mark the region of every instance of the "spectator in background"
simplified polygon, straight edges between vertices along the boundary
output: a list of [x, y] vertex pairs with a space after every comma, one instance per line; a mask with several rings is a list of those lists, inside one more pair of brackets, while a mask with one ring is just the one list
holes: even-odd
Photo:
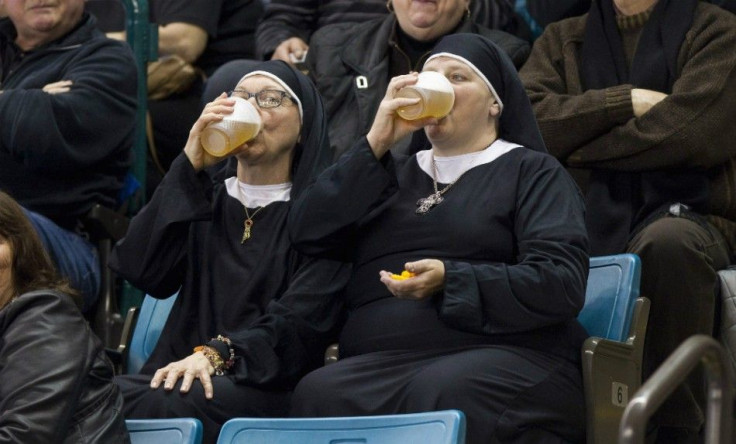
[[736, 14], [736, 0], [710, 0], [711, 2], [712, 3], [717, 5], [735, 14]]
[[563, 19], [584, 14], [590, 9], [591, 0], [514, 0], [514, 6], [515, 10], [528, 27], [530, 31], [530, 41], [535, 40], [549, 24]]
[[[731, 123], [736, 111], [736, 16], [709, 3], [692, 0], [595, 0], [589, 14], [550, 25], [537, 42], [520, 74], [533, 105], [547, 147], [564, 164], [590, 176], [580, 176], [587, 200], [587, 224], [593, 256], [633, 251], [642, 258], [641, 293], [652, 301], [644, 354], [644, 378], [648, 377], [683, 340], [696, 333], [711, 335], [714, 330], [717, 271], [727, 266], [736, 246], [736, 197], [733, 184], [736, 179], [736, 126]], [[659, 409], [653, 420], [660, 428], [657, 440], [662, 443], [697, 442], [705, 411], [703, 381], [695, 375]]]
[[[323, 97], [328, 115], [331, 142], [335, 158], [342, 154], [362, 135], [367, 133], [391, 78], [395, 76], [419, 70], [436, 42], [445, 35], [456, 33], [473, 33], [485, 36], [502, 48], [518, 67], [525, 61], [529, 51], [529, 45], [524, 40], [502, 31], [489, 29], [470, 21], [470, 0], [439, 0], [435, 2], [423, 2], [411, 0], [393, 0], [388, 4], [393, 12], [387, 16], [359, 24], [336, 24], [323, 27], [312, 36], [306, 62], [306, 68]], [[396, 144], [392, 150], [406, 152], [411, 151], [409, 134], [405, 140]], [[421, 140], [416, 146], [427, 145], [423, 133], [416, 133]]]
[[[152, 194], [163, 175], [186, 142], [189, 130], [200, 114], [203, 105], [201, 98], [207, 78], [222, 64], [235, 59], [253, 59], [255, 55], [254, 33], [258, 22], [263, 12], [262, 0], [149, 0], [151, 21], [158, 24], [158, 59], [175, 56], [192, 65], [199, 75], [185, 91], [160, 98], [149, 98], [148, 105], [152, 120], [154, 146], [150, 148], [152, 155], [148, 163], [147, 191]], [[125, 10], [118, 0], [87, 0], [87, 9], [100, 19], [101, 28], [109, 37], [125, 40], [124, 24]]]
[[43, 7], [33, 7], [33, 0], [0, 0], [9, 18], [0, 19], [0, 187], [14, 197], [24, 208], [59, 270], [83, 296], [85, 310], [91, 307], [98, 296], [100, 284], [99, 264], [95, 248], [87, 241], [79, 220], [95, 203], [117, 208], [117, 196], [130, 165], [136, 105], [136, 69], [132, 53], [126, 44], [108, 39], [96, 28], [95, 19], [84, 12], [84, 0], [60, 0]]
[[[176, 54], [200, 70], [202, 75], [185, 93], [175, 94], [165, 99], [149, 101], [156, 150], [161, 170], [166, 171], [187, 141], [189, 130], [197, 119], [202, 109], [201, 99], [204, 88], [204, 81], [220, 66], [230, 60], [255, 58], [255, 29], [263, 11], [261, 0], [151, 0], [153, 20], [159, 25], [159, 57]], [[160, 177], [153, 177], [148, 191], [152, 192]]]
[[125, 443], [129, 440], [121, 410], [123, 401], [119, 389], [113, 382], [113, 368], [99, 339], [92, 334], [87, 323], [77, 308], [79, 296], [56, 272], [31, 224], [18, 204], [7, 193], [0, 192], [0, 443], [57, 443], [76, 444]]
[[[382, 17], [390, 12], [385, 0], [271, 0], [266, 6], [263, 18], [258, 27], [256, 36], [257, 54], [264, 59], [277, 59], [293, 63], [292, 54], [298, 59], [307, 51], [312, 34], [325, 25], [341, 23], [361, 23], [378, 17]], [[511, 0], [471, 0], [470, 5], [472, 21], [492, 29], [500, 29], [513, 34], [520, 32]]]
[[265, 6], [265, 12], [256, 32], [256, 44], [257, 54], [262, 60], [275, 59], [293, 63], [290, 53], [299, 59], [306, 53], [311, 36], [314, 32], [323, 26], [335, 23], [359, 23], [387, 15], [388, 11], [384, 0], [272, 0]]
[[[390, 14], [385, 0], [273, 0], [268, 2], [263, 18], [258, 27], [256, 37], [257, 53], [260, 58], [281, 60], [304, 69], [303, 59], [308, 50], [308, 44], [314, 32], [324, 26], [334, 24], [361, 23]], [[470, 7], [472, 21], [491, 29], [498, 29], [527, 38], [529, 31], [527, 26], [514, 12], [511, 0], [471, 0]], [[249, 69], [253, 62], [246, 60], [238, 60], [226, 64], [216, 73], [206, 87], [203, 99], [204, 103], [211, 101], [239, 78], [239, 74]]]

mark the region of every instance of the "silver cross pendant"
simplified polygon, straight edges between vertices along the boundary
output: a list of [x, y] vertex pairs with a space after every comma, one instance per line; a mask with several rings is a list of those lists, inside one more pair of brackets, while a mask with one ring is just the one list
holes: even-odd
[[427, 197], [419, 199], [416, 204], [418, 207], [415, 212], [419, 215], [425, 215], [429, 210], [443, 201], [443, 197], [441, 196], [440, 192], [435, 192]]

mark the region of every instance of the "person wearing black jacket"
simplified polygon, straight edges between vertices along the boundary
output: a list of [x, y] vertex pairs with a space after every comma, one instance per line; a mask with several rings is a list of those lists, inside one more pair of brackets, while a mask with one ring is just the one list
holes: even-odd
[[75, 291], [59, 278], [31, 224], [18, 204], [7, 193], [0, 192], [0, 443], [60, 443], [69, 444], [128, 443], [129, 439], [122, 414], [122, 397], [118, 388], [113, 382], [113, 368], [99, 339], [92, 333], [76, 305], [81, 301]]
[[83, 11], [84, 0], [62, 0], [41, 8], [24, 9], [32, 2], [19, 0], [0, 0], [9, 16], [0, 20], [0, 188], [15, 198], [26, 210], [61, 274], [70, 278], [72, 285], [83, 294], [86, 308], [91, 306], [99, 294], [99, 265], [94, 248], [79, 231], [79, 220], [95, 203], [117, 208], [118, 194], [130, 165], [135, 123], [136, 99], [136, 71], [134, 58], [128, 44], [107, 39], [96, 27], [96, 20]]
[[[299, 59], [308, 49], [308, 43], [313, 33], [324, 26], [339, 23], [362, 23], [369, 20], [387, 15], [389, 11], [385, 0], [271, 0], [266, 5], [264, 15], [259, 23], [256, 35], [256, 47], [258, 56], [265, 59], [276, 59], [293, 62], [288, 54], [292, 53]], [[516, 35], [524, 34], [520, 24], [521, 20], [514, 12], [514, 6], [512, 0], [472, 0], [470, 7], [472, 21], [492, 29], [500, 29]]]
[[[522, 65], [529, 53], [529, 45], [526, 41], [500, 30], [492, 30], [472, 22], [469, 0], [440, 0], [433, 7], [403, 0], [395, 0], [390, 3], [393, 12], [388, 16], [360, 24], [336, 24], [323, 27], [312, 36], [306, 62], [309, 77], [314, 81], [323, 97], [329, 120], [329, 134], [335, 159], [348, 150], [355, 140], [368, 132], [381, 100], [391, 77], [419, 70], [435, 43], [445, 34], [464, 33], [480, 34], [488, 38], [504, 50], [518, 68]], [[391, 148], [397, 152], [411, 152], [409, 141], [410, 137]]]

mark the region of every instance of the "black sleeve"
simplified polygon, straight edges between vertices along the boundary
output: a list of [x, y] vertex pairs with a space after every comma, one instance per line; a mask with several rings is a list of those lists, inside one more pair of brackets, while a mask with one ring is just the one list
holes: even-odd
[[279, 298], [269, 303], [263, 316], [246, 329], [230, 336], [237, 355], [233, 371], [237, 382], [263, 384], [279, 382], [294, 386], [306, 372], [322, 365], [324, 352], [328, 345], [337, 340], [337, 332], [342, 323], [342, 311], [343, 305], [342, 292], [350, 275], [350, 266], [342, 262], [303, 257], [284, 294]]
[[316, 15], [318, 10], [319, 0], [271, 0], [266, 6], [264, 15], [256, 31], [256, 48], [258, 57], [265, 60], [270, 59], [277, 46], [282, 42], [292, 37], [298, 37], [308, 43], [312, 33], [316, 28]]
[[160, 25], [165, 25], [170, 23], [179, 22], [195, 25], [203, 29], [210, 36], [217, 36], [219, 19], [223, 8], [223, 0], [152, 0], [151, 5], [154, 22]]
[[[71, 300], [50, 293], [41, 295], [22, 296], [14, 303], [23, 304], [9, 325], [5, 326], [0, 351], [0, 443], [49, 443], [63, 442], [66, 437], [71, 416], [76, 407], [77, 393], [87, 372], [88, 350], [88, 325]], [[25, 297], [34, 298], [29, 301], [20, 301]]]
[[399, 190], [392, 155], [388, 152], [379, 162], [372, 152], [366, 138], [363, 137], [333, 165], [322, 173], [300, 196], [293, 204], [288, 226], [291, 239], [297, 249], [306, 254], [323, 256], [349, 262], [354, 246], [353, 238], [361, 222], [380, 210], [390, 197]]
[[138, 288], [155, 297], [165, 298], [177, 291], [184, 278], [190, 228], [193, 222], [208, 220], [212, 218], [212, 182], [209, 176], [203, 172], [197, 173], [185, 155], [181, 154], [173, 163], [165, 178], [157, 188], [151, 200], [132, 220], [125, 237], [117, 243], [112, 252], [109, 265], [122, 277]]
[[89, 168], [113, 156], [131, 141], [135, 124], [137, 71], [130, 48], [123, 42], [108, 40], [102, 44], [89, 42], [57, 80], [71, 80], [73, 84], [68, 92], [57, 94], [49, 94], [40, 89], [6, 89], [0, 95], [0, 149], [8, 152], [29, 168], [55, 175], [69, 174]]
[[518, 251], [516, 264], [491, 263], [483, 264], [470, 264], [458, 261], [445, 261], [446, 270], [444, 296], [439, 315], [447, 324], [463, 330], [489, 334], [511, 333], [531, 330], [565, 321], [576, 316], [583, 306], [589, 261], [587, 234], [584, 217], [584, 202], [579, 190], [563, 167], [549, 157], [544, 168], [527, 168], [528, 172], [519, 177], [514, 227]]

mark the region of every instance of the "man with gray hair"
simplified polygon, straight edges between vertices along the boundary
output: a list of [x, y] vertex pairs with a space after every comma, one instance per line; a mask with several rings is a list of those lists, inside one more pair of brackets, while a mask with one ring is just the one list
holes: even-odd
[[10, 194], [24, 207], [61, 274], [69, 279], [71, 284], [83, 294], [85, 311], [93, 305], [99, 293], [100, 273], [96, 250], [88, 241], [80, 225], [80, 219], [96, 203], [115, 208], [131, 159], [135, 121], [137, 84], [135, 61], [128, 44], [107, 39], [96, 27], [94, 18], [84, 12], [84, 0], [0, 0], [0, 10], [8, 16], [0, 20], [0, 188]]

